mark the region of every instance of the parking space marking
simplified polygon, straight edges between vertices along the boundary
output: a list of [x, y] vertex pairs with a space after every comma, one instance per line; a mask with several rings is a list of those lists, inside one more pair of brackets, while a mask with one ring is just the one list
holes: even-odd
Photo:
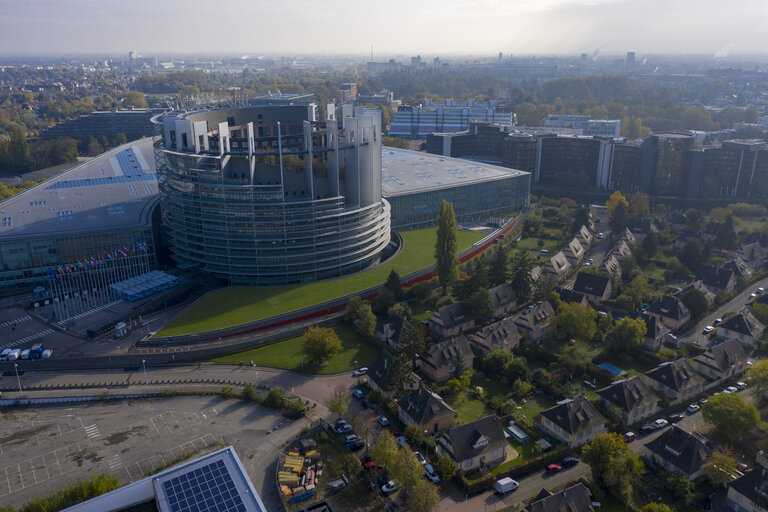
[[11, 491], [7, 468], [2, 468], [0, 471], [0, 497], [10, 494]]
[[88, 438], [95, 438], [100, 436], [100, 433], [98, 427], [94, 424], [91, 425], [85, 428], [86, 434]]
[[108, 464], [111, 470], [115, 470], [121, 467], [122, 467], [122, 462], [119, 454], [117, 454], [113, 456], [108, 460]]

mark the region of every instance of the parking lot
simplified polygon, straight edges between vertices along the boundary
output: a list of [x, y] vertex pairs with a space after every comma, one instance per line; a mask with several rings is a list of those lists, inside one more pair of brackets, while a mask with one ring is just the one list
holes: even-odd
[[34, 496], [48, 494], [71, 482], [88, 478], [95, 473], [108, 473], [116, 477], [122, 485], [138, 480], [188, 453], [200, 453], [227, 445], [233, 445], [265, 504], [271, 510], [279, 500], [272, 477], [278, 451], [287, 439], [294, 438], [307, 421], [290, 421], [268, 409], [251, 403], [214, 397], [180, 397], [94, 403], [75, 406], [51, 406], [0, 411], [0, 503], [21, 506]]

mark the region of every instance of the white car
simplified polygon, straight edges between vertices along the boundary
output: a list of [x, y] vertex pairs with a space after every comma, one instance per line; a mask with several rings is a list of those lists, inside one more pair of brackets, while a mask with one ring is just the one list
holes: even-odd
[[365, 375], [368, 371], [368, 368], [366, 367], [362, 367], [357, 369], [353, 372], [353, 376], [361, 376]]
[[692, 404], [687, 407], [687, 411], [689, 414], [693, 414], [699, 411], [700, 410], [700, 406], [696, 404]]
[[398, 482], [395, 480], [391, 480], [384, 484], [381, 488], [381, 492], [386, 495], [391, 493], [395, 491], [399, 486]]
[[705, 334], [708, 334], [712, 332], [714, 329], [714, 327], [712, 326], [707, 326], [703, 329], [703, 333]]
[[602, 239], [604, 238], [604, 234], [601, 232], [599, 232], [597, 237], [598, 239]]
[[396, 439], [397, 442], [400, 447], [402, 448], [404, 447], [406, 442], [406, 438], [403, 436], [398, 436]]
[[747, 383], [741, 381], [736, 383], [736, 388], [737, 386], [738, 390], [743, 390], [747, 385]]
[[20, 358], [23, 360], [27, 360], [30, 359], [30, 349], [25, 349], [23, 350], [22, 350]]
[[765, 289], [763, 287], [759, 287], [758, 289], [757, 287], [756, 293], [761, 294], [765, 293]]
[[353, 395], [355, 398], [362, 399], [364, 395], [363, 396], [363, 392], [359, 389], [355, 389], [353, 392]]
[[380, 424], [383, 427], [387, 427], [389, 424], [389, 420], [384, 416], [379, 416], [377, 419], [377, 420]]
[[43, 360], [44, 359], [48, 359], [52, 357], [53, 350], [51, 349], [47, 349], [43, 351], [41, 356]]
[[725, 393], [734, 393], [738, 391], [738, 388], [734, 386], [729, 386], [722, 391]]
[[659, 429], [663, 428], [668, 425], [668, 421], [666, 419], [660, 418], [653, 422], [653, 426], [655, 429]]
[[428, 463], [425, 467], [425, 476], [434, 483], [438, 483], [440, 482], [440, 478], [436, 473], [432, 465]]
[[422, 466], [424, 466], [428, 463], [427, 462], [423, 455], [418, 452], [419, 451], [415, 452], [414, 453], [417, 459]]
[[349, 443], [357, 440], [361, 438], [358, 435], [354, 434], [350, 434], [346, 436], [345, 437], [345, 443]]

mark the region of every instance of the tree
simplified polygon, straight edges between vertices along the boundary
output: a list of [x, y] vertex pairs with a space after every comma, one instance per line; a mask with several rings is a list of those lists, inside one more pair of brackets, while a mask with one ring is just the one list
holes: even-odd
[[475, 316], [491, 316], [493, 312], [492, 298], [490, 292], [487, 288], [480, 288], [467, 299], [465, 303]]
[[719, 229], [714, 242], [716, 246], [722, 249], [730, 250], [735, 248], [737, 240], [737, 235], [735, 231], [733, 215], [729, 213], [726, 217], [724, 223], [720, 225]]
[[705, 296], [704, 293], [699, 290], [691, 288], [682, 294], [680, 298], [683, 303], [689, 310], [693, 319], [696, 320], [702, 318], [707, 311], [709, 305]]
[[416, 512], [431, 512], [435, 510], [440, 501], [440, 497], [436, 486], [423, 479], [419, 479], [413, 487], [409, 494], [407, 502], [409, 510]]
[[402, 289], [399, 275], [393, 268], [389, 274], [384, 286], [384, 288], [388, 290], [398, 299], [402, 297]]
[[458, 350], [455, 355], [450, 362], [449, 373], [452, 379], [459, 379], [463, 376], [466, 371], [466, 366], [462, 351]]
[[490, 285], [495, 286], [504, 283], [507, 278], [509, 256], [506, 248], [503, 244], [499, 244], [494, 251], [490, 259], [488, 271], [488, 279]]
[[412, 450], [403, 449], [405, 450], [398, 450], [394, 465], [391, 469], [394, 477], [399, 481], [401, 485], [407, 489], [412, 490], [417, 483], [422, 480], [424, 470], [417, 458]]
[[647, 259], [651, 259], [656, 255], [658, 248], [658, 235], [653, 230], [647, 234], [643, 240], [641, 245], [643, 252]]
[[424, 331], [420, 322], [409, 319], [403, 324], [398, 343], [397, 349], [399, 353], [404, 355], [411, 361], [415, 360], [417, 354], [422, 354], [426, 348], [425, 337]]
[[285, 407], [286, 403], [285, 391], [280, 387], [271, 387], [263, 399], [262, 404], [265, 406], [279, 411], [280, 410]]
[[703, 218], [702, 211], [692, 208], [687, 210], [684, 215], [689, 225], [692, 229], [697, 230], [701, 229]]
[[435, 246], [436, 270], [440, 284], [442, 288], [442, 294], [446, 295], [448, 287], [452, 285], [458, 278], [457, 235], [456, 221], [453, 207], [451, 203], [443, 200], [438, 217], [438, 223], [437, 238]]
[[400, 398], [405, 395], [406, 387], [412, 383], [413, 361], [405, 354], [398, 354], [394, 359], [390, 370], [387, 375], [387, 381], [385, 385], [387, 390], [393, 392], [396, 397]]
[[488, 265], [484, 258], [479, 258], [469, 272], [469, 277], [474, 281], [476, 289], [485, 288], [489, 288], [489, 272]]
[[328, 402], [328, 408], [332, 413], [336, 414], [340, 417], [344, 415], [347, 412], [350, 401], [350, 396], [346, 386], [340, 385], [336, 387], [332, 396]]
[[595, 333], [597, 326], [596, 324], [598, 316], [597, 312], [589, 306], [573, 302], [575, 303], [563, 303], [551, 322], [559, 338], [564, 339], [574, 338], [585, 343], [591, 340]]
[[409, 292], [412, 297], [416, 300], [420, 302], [424, 301], [431, 295], [433, 287], [432, 283], [429, 281], [423, 281], [413, 285], [409, 288]]
[[625, 201], [618, 203], [610, 216], [609, 223], [610, 226], [616, 236], [620, 235], [626, 228], [628, 224], [629, 207]]
[[705, 421], [711, 424], [720, 434], [729, 439], [736, 439], [747, 433], [760, 423], [760, 415], [755, 407], [746, 403], [740, 395], [736, 394], [719, 393], [711, 397], [702, 405], [702, 416]]
[[7, 158], [10, 165], [8, 166], [10, 171], [8, 174], [22, 174], [28, 172], [31, 168], [31, 158], [29, 148], [24, 131], [20, 126], [14, 125], [11, 129], [9, 139], [7, 145]]
[[387, 289], [383, 289], [382, 291], [378, 293], [372, 304], [372, 310], [382, 314], [386, 313], [395, 303], [396, 299], [393, 293]]
[[611, 349], [615, 351], [634, 352], [642, 345], [644, 336], [646, 332], [646, 327], [645, 322], [641, 319], [635, 319], [626, 317], [615, 323], [609, 334], [609, 338], [611, 341]]
[[412, 318], [413, 314], [412, 310], [408, 304], [404, 302], [399, 302], [390, 307], [387, 313], [389, 315], [398, 314], [403, 317], [407, 319]]
[[530, 294], [532, 282], [531, 272], [534, 265], [531, 255], [526, 251], [518, 250], [514, 258], [512, 264], [512, 270], [513, 276], [510, 283], [516, 294], [520, 297], [526, 297]]
[[246, 383], [243, 388], [242, 397], [244, 400], [253, 401], [255, 402], [259, 400], [259, 396], [253, 384], [251, 383]]
[[[541, 272], [533, 285], [534, 289], [533, 297], [535, 301], [543, 301], [548, 300], [555, 303], [554, 299], [556, 284], [549, 272]], [[590, 268], [598, 268], [596, 267], [587, 267]], [[557, 305], [553, 303], [553, 307]]]
[[583, 226], [589, 226], [590, 220], [590, 214], [587, 208], [582, 206], [576, 210], [572, 224], [572, 228], [571, 231], [574, 232], [578, 230]]
[[625, 196], [618, 190], [613, 192], [606, 203], [607, 213], [610, 216], [612, 216], [614, 211], [619, 204], [624, 204], [628, 208], [629, 205]]
[[342, 349], [342, 341], [334, 330], [330, 328], [313, 327], [306, 331], [304, 336], [303, 349], [311, 365], [319, 366], [325, 363], [335, 355]]
[[746, 374], [746, 382], [748, 383], [751, 394], [758, 400], [760, 401], [765, 399], [766, 393], [768, 393], [768, 359], [760, 359], [754, 363], [752, 367], [748, 368]]
[[443, 482], [446, 482], [452, 479], [455, 474], [456, 470], [456, 465], [453, 461], [448, 455], [444, 455], [437, 460], [434, 465], [434, 469]]
[[632, 215], [638, 217], [647, 217], [650, 213], [650, 204], [648, 195], [642, 191], [638, 191], [633, 194], [630, 200], [629, 204]]
[[694, 238], [690, 238], [685, 243], [678, 256], [680, 262], [688, 268], [691, 272], [695, 274], [704, 260], [704, 258], [702, 246], [699, 240]]
[[631, 451], [620, 435], [616, 433], [600, 434], [582, 449], [582, 459], [590, 466], [593, 477], [606, 488], [613, 495], [626, 503], [631, 503], [633, 487], [640, 482], [644, 472], [644, 467], [638, 455]]
[[394, 469], [399, 448], [396, 440], [388, 430], [382, 430], [379, 434], [373, 447], [372, 452], [373, 458], [378, 462], [390, 470]]
[[751, 310], [756, 319], [765, 325], [768, 325], [768, 305], [757, 302], [753, 302], [751, 306]]
[[715, 451], [707, 458], [708, 466], [704, 467], [704, 472], [715, 487], [722, 487], [732, 479], [738, 468], [736, 460], [726, 452], [720, 451]]
[[670, 507], [662, 503], [650, 503], [640, 508], [641, 512], [675, 512]]
[[147, 103], [145, 97], [141, 92], [135, 91], [127, 91], [123, 93], [123, 102], [124, 106], [128, 106], [136, 108], [147, 108]]
[[376, 326], [376, 318], [372, 311], [370, 304], [359, 297], [355, 296], [350, 299], [345, 311], [345, 319], [353, 323], [357, 329], [364, 334], [371, 336], [374, 334]]
[[630, 284], [624, 290], [621, 295], [624, 296], [631, 306], [632, 310], [639, 308], [643, 301], [648, 295], [648, 286], [647, 279], [641, 274], [632, 280]]

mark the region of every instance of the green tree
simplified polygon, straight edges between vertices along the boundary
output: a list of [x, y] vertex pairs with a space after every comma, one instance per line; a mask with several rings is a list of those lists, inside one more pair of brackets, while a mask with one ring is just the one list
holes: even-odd
[[404, 355], [411, 361], [415, 360], [417, 354], [422, 354], [426, 348], [425, 335], [424, 331], [420, 322], [412, 320], [407, 320], [403, 325], [398, 342], [397, 349], [399, 353]]
[[413, 447], [417, 447], [424, 446], [426, 442], [426, 438], [421, 428], [417, 425], [409, 424], [405, 426], [403, 433], [408, 443]]
[[760, 359], [754, 363], [752, 367], [748, 368], [746, 374], [746, 382], [748, 383], [750, 392], [756, 399], [760, 401], [764, 400], [768, 391], [768, 359]]
[[723, 486], [732, 480], [738, 468], [737, 462], [732, 456], [725, 452], [721, 451], [715, 451], [707, 458], [708, 466], [704, 467], [704, 472], [714, 486], [719, 487]]
[[262, 404], [265, 406], [279, 411], [285, 407], [287, 400], [285, 395], [285, 391], [280, 387], [271, 387], [263, 399]]
[[7, 158], [9, 162], [8, 174], [22, 174], [28, 172], [31, 168], [32, 163], [28, 143], [23, 129], [19, 125], [14, 125], [10, 131], [7, 147]]
[[590, 215], [589, 211], [586, 207], [582, 206], [576, 210], [572, 224], [571, 232], [574, 232], [578, 230], [583, 226], [589, 226], [590, 222]]
[[409, 289], [409, 294], [416, 300], [420, 302], [424, 302], [431, 295], [433, 287], [432, 283], [429, 281], [423, 281], [412, 285]]
[[453, 207], [451, 203], [443, 200], [438, 217], [438, 223], [437, 238], [435, 248], [436, 267], [435, 267], [442, 290], [442, 294], [446, 295], [448, 287], [452, 285], [458, 278], [457, 235], [456, 221]]
[[127, 107], [142, 108], [147, 108], [147, 103], [144, 94], [140, 92], [136, 91], [125, 91], [123, 94], [123, 105]]
[[412, 318], [413, 314], [412, 310], [408, 304], [404, 302], [399, 302], [390, 307], [387, 313], [389, 315], [398, 314], [403, 317], [407, 319]]
[[757, 302], [753, 302], [751, 306], [751, 310], [756, 319], [765, 325], [768, 325], [768, 305]]
[[688, 268], [691, 272], [695, 274], [704, 260], [704, 256], [703, 249], [699, 240], [694, 238], [690, 238], [685, 243], [678, 256], [680, 262]]
[[458, 350], [450, 362], [449, 373], [452, 379], [459, 379], [463, 376], [466, 371], [466, 364], [461, 350]]
[[436, 472], [443, 482], [447, 482], [451, 480], [455, 474], [456, 470], [456, 465], [448, 455], [444, 455], [435, 462], [434, 467]]
[[698, 231], [702, 226], [703, 216], [702, 211], [692, 208], [685, 212], [685, 216], [688, 223], [691, 228]]
[[649, 259], [653, 258], [656, 254], [658, 250], [658, 236], [655, 231], [650, 231], [644, 238], [641, 245], [643, 252], [648, 260]]
[[370, 304], [359, 297], [355, 296], [350, 299], [345, 311], [345, 318], [352, 323], [362, 333], [371, 337], [375, 332], [376, 324], [376, 318], [372, 311]]
[[417, 458], [412, 450], [403, 449], [405, 450], [398, 450], [398, 454], [395, 458], [395, 463], [391, 470], [394, 476], [405, 489], [412, 490], [417, 483], [422, 481], [424, 470]]
[[380, 314], [386, 313], [396, 302], [396, 297], [390, 290], [384, 289], [378, 293], [372, 304], [372, 310]]
[[329, 399], [328, 404], [328, 408], [332, 413], [336, 414], [340, 417], [344, 415], [347, 412], [350, 401], [350, 396], [346, 386], [340, 385], [335, 388], [333, 395]]
[[246, 400], [255, 402], [259, 400], [259, 396], [253, 384], [251, 383], [245, 383], [242, 394], [242, 398]]
[[531, 272], [534, 266], [533, 260], [531, 256], [527, 251], [518, 250], [512, 262], [512, 270], [513, 276], [510, 284], [518, 297], [526, 297], [530, 294], [532, 282]]
[[698, 320], [705, 315], [709, 306], [705, 294], [699, 290], [691, 288], [682, 294], [680, 298], [683, 303], [689, 310], [693, 319]]
[[493, 313], [492, 298], [489, 290], [485, 288], [480, 288], [468, 298], [465, 302], [472, 313], [477, 316], [491, 316]]
[[431, 512], [435, 510], [440, 501], [440, 497], [436, 486], [420, 478], [414, 485], [408, 496], [407, 502], [409, 510], [416, 512]]
[[398, 299], [402, 297], [402, 289], [399, 275], [393, 268], [389, 274], [384, 286], [388, 290]]
[[[534, 290], [533, 297], [534, 301], [550, 301], [553, 306], [557, 306], [555, 299], [556, 291], [555, 293], [556, 284], [549, 272], [541, 272], [533, 286]], [[596, 267], [588, 267], [588, 269], [593, 268], [598, 268]], [[557, 301], [559, 301], [559, 296], [557, 296]]]
[[747, 433], [760, 423], [760, 415], [755, 407], [746, 403], [740, 395], [736, 394], [719, 393], [709, 398], [702, 408], [702, 416], [704, 420], [712, 425], [720, 434], [729, 439], [735, 439]]
[[631, 451], [620, 435], [616, 433], [600, 434], [591, 442], [582, 448], [582, 459], [590, 466], [593, 478], [607, 489], [611, 494], [620, 499], [625, 503], [631, 503], [634, 486], [640, 483], [644, 472], [644, 467], [638, 455]]
[[508, 270], [509, 258], [507, 250], [504, 244], [499, 244], [491, 255], [488, 271], [488, 279], [490, 285], [495, 286], [506, 282]]
[[720, 226], [714, 242], [716, 246], [722, 249], [730, 250], [736, 248], [737, 236], [734, 226], [734, 220], [733, 215], [729, 213], [726, 217], [724, 223]]
[[405, 354], [399, 353], [394, 359], [390, 370], [387, 375], [387, 381], [385, 385], [386, 389], [394, 394], [398, 398], [405, 396], [407, 387], [414, 381], [412, 379], [413, 365], [412, 359]]
[[378, 462], [390, 470], [394, 469], [396, 462], [396, 458], [399, 450], [397, 442], [390, 432], [387, 430], [382, 430], [379, 434], [373, 447], [372, 452], [373, 458]]
[[659, 503], [650, 503], [640, 508], [641, 512], [673, 512], [675, 511], [665, 504]]
[[609, 338], [611, 341], [611, 349], [616, 352], [634, 352], [642, 345], [644, 336], [646, 332], [646, 327], [645, 322], [641, 319], [635, 319], [626, 317], [615, 323], [609, 334]]
[[597, 312], [589, 306], [578, 303], [562, 303], [559, 310], [552, 319], [551, 323], [560, 339], [566, 339], [573, 338], [582, 342], [587, 342], [591, 340], [595, 333], [598, 324], [596, 324], [598, 316]]
[[647, 279], [641, 274], [632, 280], [630, 284], [623, 291], [621, 295], [630, 306], [632, 310], [639, 308], [643, 301], [649, 294]]
[[342, 349], [342, 342], [336, 332], [331, 328], [313, 327], [308, 328], [304, 335], [303, 349], [310, 363], [317, 366], [325, 364], [329, 360]]
[[629, 208], [625, 200], [617, 203], [611, 215], [610, 214], [609, 224], [614, 234], [619, 235], [625, 230], [628, 224]]

